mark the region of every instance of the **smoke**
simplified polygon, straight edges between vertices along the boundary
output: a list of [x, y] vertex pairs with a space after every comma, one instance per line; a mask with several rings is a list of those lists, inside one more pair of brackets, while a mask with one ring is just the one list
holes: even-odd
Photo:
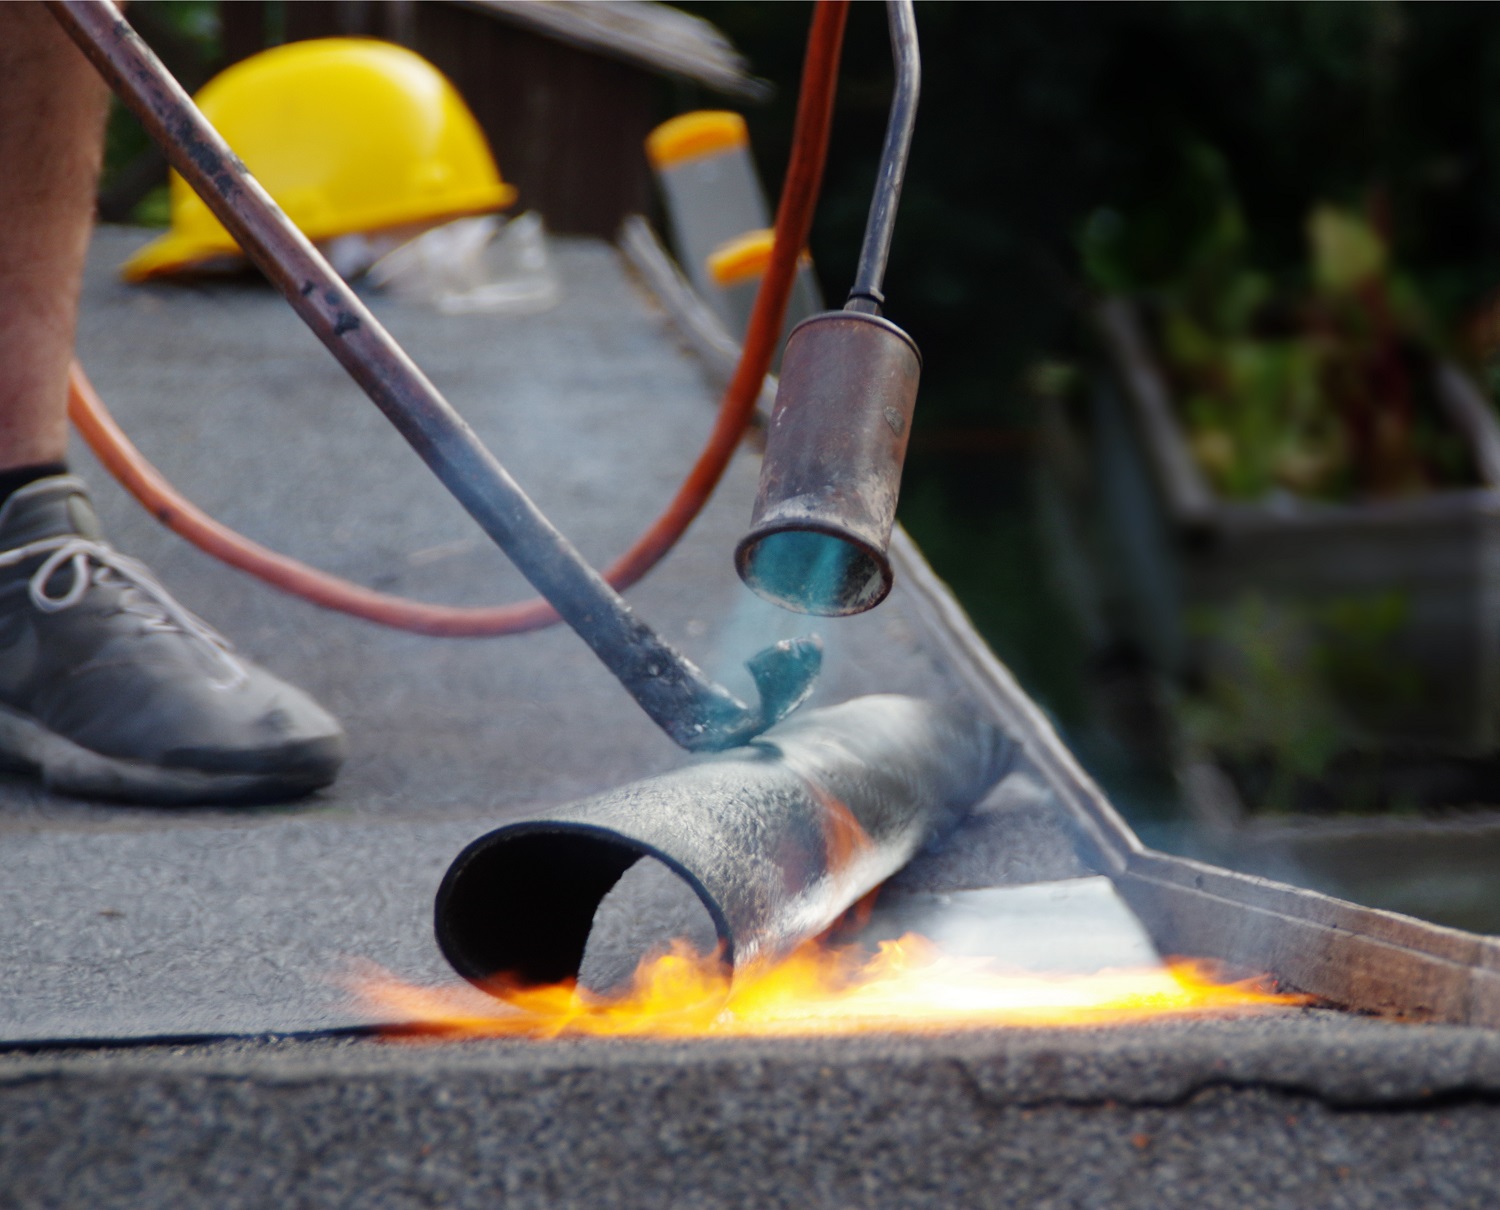
[[1149, 969], [1163, 964], [1146, 930], [1106, 876], [1091, 876], [1057, 881], [942, 893], [920, 892], [889, 896], [879, 902], [859, 940], [871, 944], [913, 932], [925, 937], [945, 954], [982, 958], [997, 969], [1042, 974], [1091, 974], [1110, 969]]
[[707, 671], [712, 678], [746, 701], [755, 701], [758, 693], [746, 664], [758, 652], [778, 642], [803, 636], [819, 636], [824, 642], [824, 668], [828, 667], [835, 656], [830, 644], [829, 627], [819, 619], [790, 612], [758, 596], [741, 586], [736, 592], [735, 601], [722, 625], [713, 654], [707, 662]]

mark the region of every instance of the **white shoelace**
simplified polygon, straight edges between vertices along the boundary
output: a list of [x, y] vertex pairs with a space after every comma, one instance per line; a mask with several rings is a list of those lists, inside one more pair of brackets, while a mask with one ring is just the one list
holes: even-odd
[[[42, 613], [58, 613], [79, 603], [92, 585], [121, 585], [121, 609], [144, 620], [146, 628], [160, 632], [182, 632], [200, 641], [229, 671], [228, 680], [212, 682], [215, 688], [230, 690], [248, 680], [247, 670], [234, 655], [227, 639], [176, 601], [145, 565], [112, 549], [108, 545], [74, 535], [66, 535], [37, 541], [0, 553], [0, 568], [12, 566], [41, 555], [48, 556], [28, 580], [28, 594], [33, 605]], [[61, 596], [50, 596], [47, 586], [63, 566], [71, 566], [74, 580]]]

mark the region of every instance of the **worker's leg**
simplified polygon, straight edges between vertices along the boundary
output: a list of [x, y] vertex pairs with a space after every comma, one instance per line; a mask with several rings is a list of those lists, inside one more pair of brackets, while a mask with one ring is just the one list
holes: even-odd
[[177, 603], [141, 565], [119, 555], [103, 541], [84, 483], [66, 472], [66, 384], [100, 157], [106, 93], [95, 73], [40, 4], [0, 2], [0, 767], [31, 772], [55, 789], [93, 796], [163, 802], [216, 802], [291, 796], [331, 782], [343, 757], [344, 739], [336, 722], [306, 695], [231, 652], [228, 643]]
[[101, 79], [40, 3], [0, 2], [0, 470], [60, 462], [66, 453], [66, 376], [73, 348], [79, 282], [91, 224], [108, 94]]

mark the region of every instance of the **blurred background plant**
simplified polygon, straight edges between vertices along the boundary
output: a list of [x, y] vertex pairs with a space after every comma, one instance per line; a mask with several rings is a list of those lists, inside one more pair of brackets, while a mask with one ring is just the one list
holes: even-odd
[[1336, 760], [1356, 753], [1379, 756], [1376, 737], [1392, 716], [1418, 699], [1424, 688], [1420, 671], [1391, 652], [1391, 640], [1408, 620], [1408, 602], [1400, 591], [1343, 597], [1311, 604], [1274, 599], [1251, 589], [1224, 606], [1193, 608], [1188, 622], [1195, 638], [1215, 648], [1201, 683], [1191, 692], [1177, 694], [1175, 704], [1188, 759], [1212, 759], [1227, 765], [1243, 790], [1242, 797], [1267, 813], [1365, 811], [1413, 808], [1372, 786], [1346, 782], [1333, 802], [1319, 784]]
[[[1148, 299], [1158, 342], [1195, 458], [1218, 492], [1232, 499], [1258, 499], [1277, 487], [1312, 499], [1391, 496], [1476, 482], [1463, 442], [1444, 423], [1430, 392], [1432, 358], [1453, 345], [1436, 330], [1412, 280], [1397, 272], [1377, 219], [1327, 202], [1315, 202], [1307, 216], [1308, 261], [1278, 275], [1251, 265], [1247, 226], [1222, 156], [1205, 144], [1194, 144], [1184, 156], [1191, 182], [1214, 206], [1168, 280], [1154, 280], [1136, 264], [1137, 243], [1159, 216], [1132, 221], [1105, 207], [1087, 217], [1079, 241], [1084, 273], [1097, 290]], [[1382, 211], [1377, 195], [1366, 207]]]

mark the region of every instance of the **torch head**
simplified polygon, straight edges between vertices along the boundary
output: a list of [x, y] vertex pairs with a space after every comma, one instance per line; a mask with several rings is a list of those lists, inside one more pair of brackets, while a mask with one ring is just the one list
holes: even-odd
[[736, 548], [736, 567], [743, 581], [758, 594], [791, 611], [828, 616], [847, 616], [868, 610], [881, 602], [891, 589], [892, 573], [887, 552], [920, 372], [921, 356], [908, 334], [880, 316], [847, 310], [818, 314], [800, 324], [788, 339], [750, 530]]

